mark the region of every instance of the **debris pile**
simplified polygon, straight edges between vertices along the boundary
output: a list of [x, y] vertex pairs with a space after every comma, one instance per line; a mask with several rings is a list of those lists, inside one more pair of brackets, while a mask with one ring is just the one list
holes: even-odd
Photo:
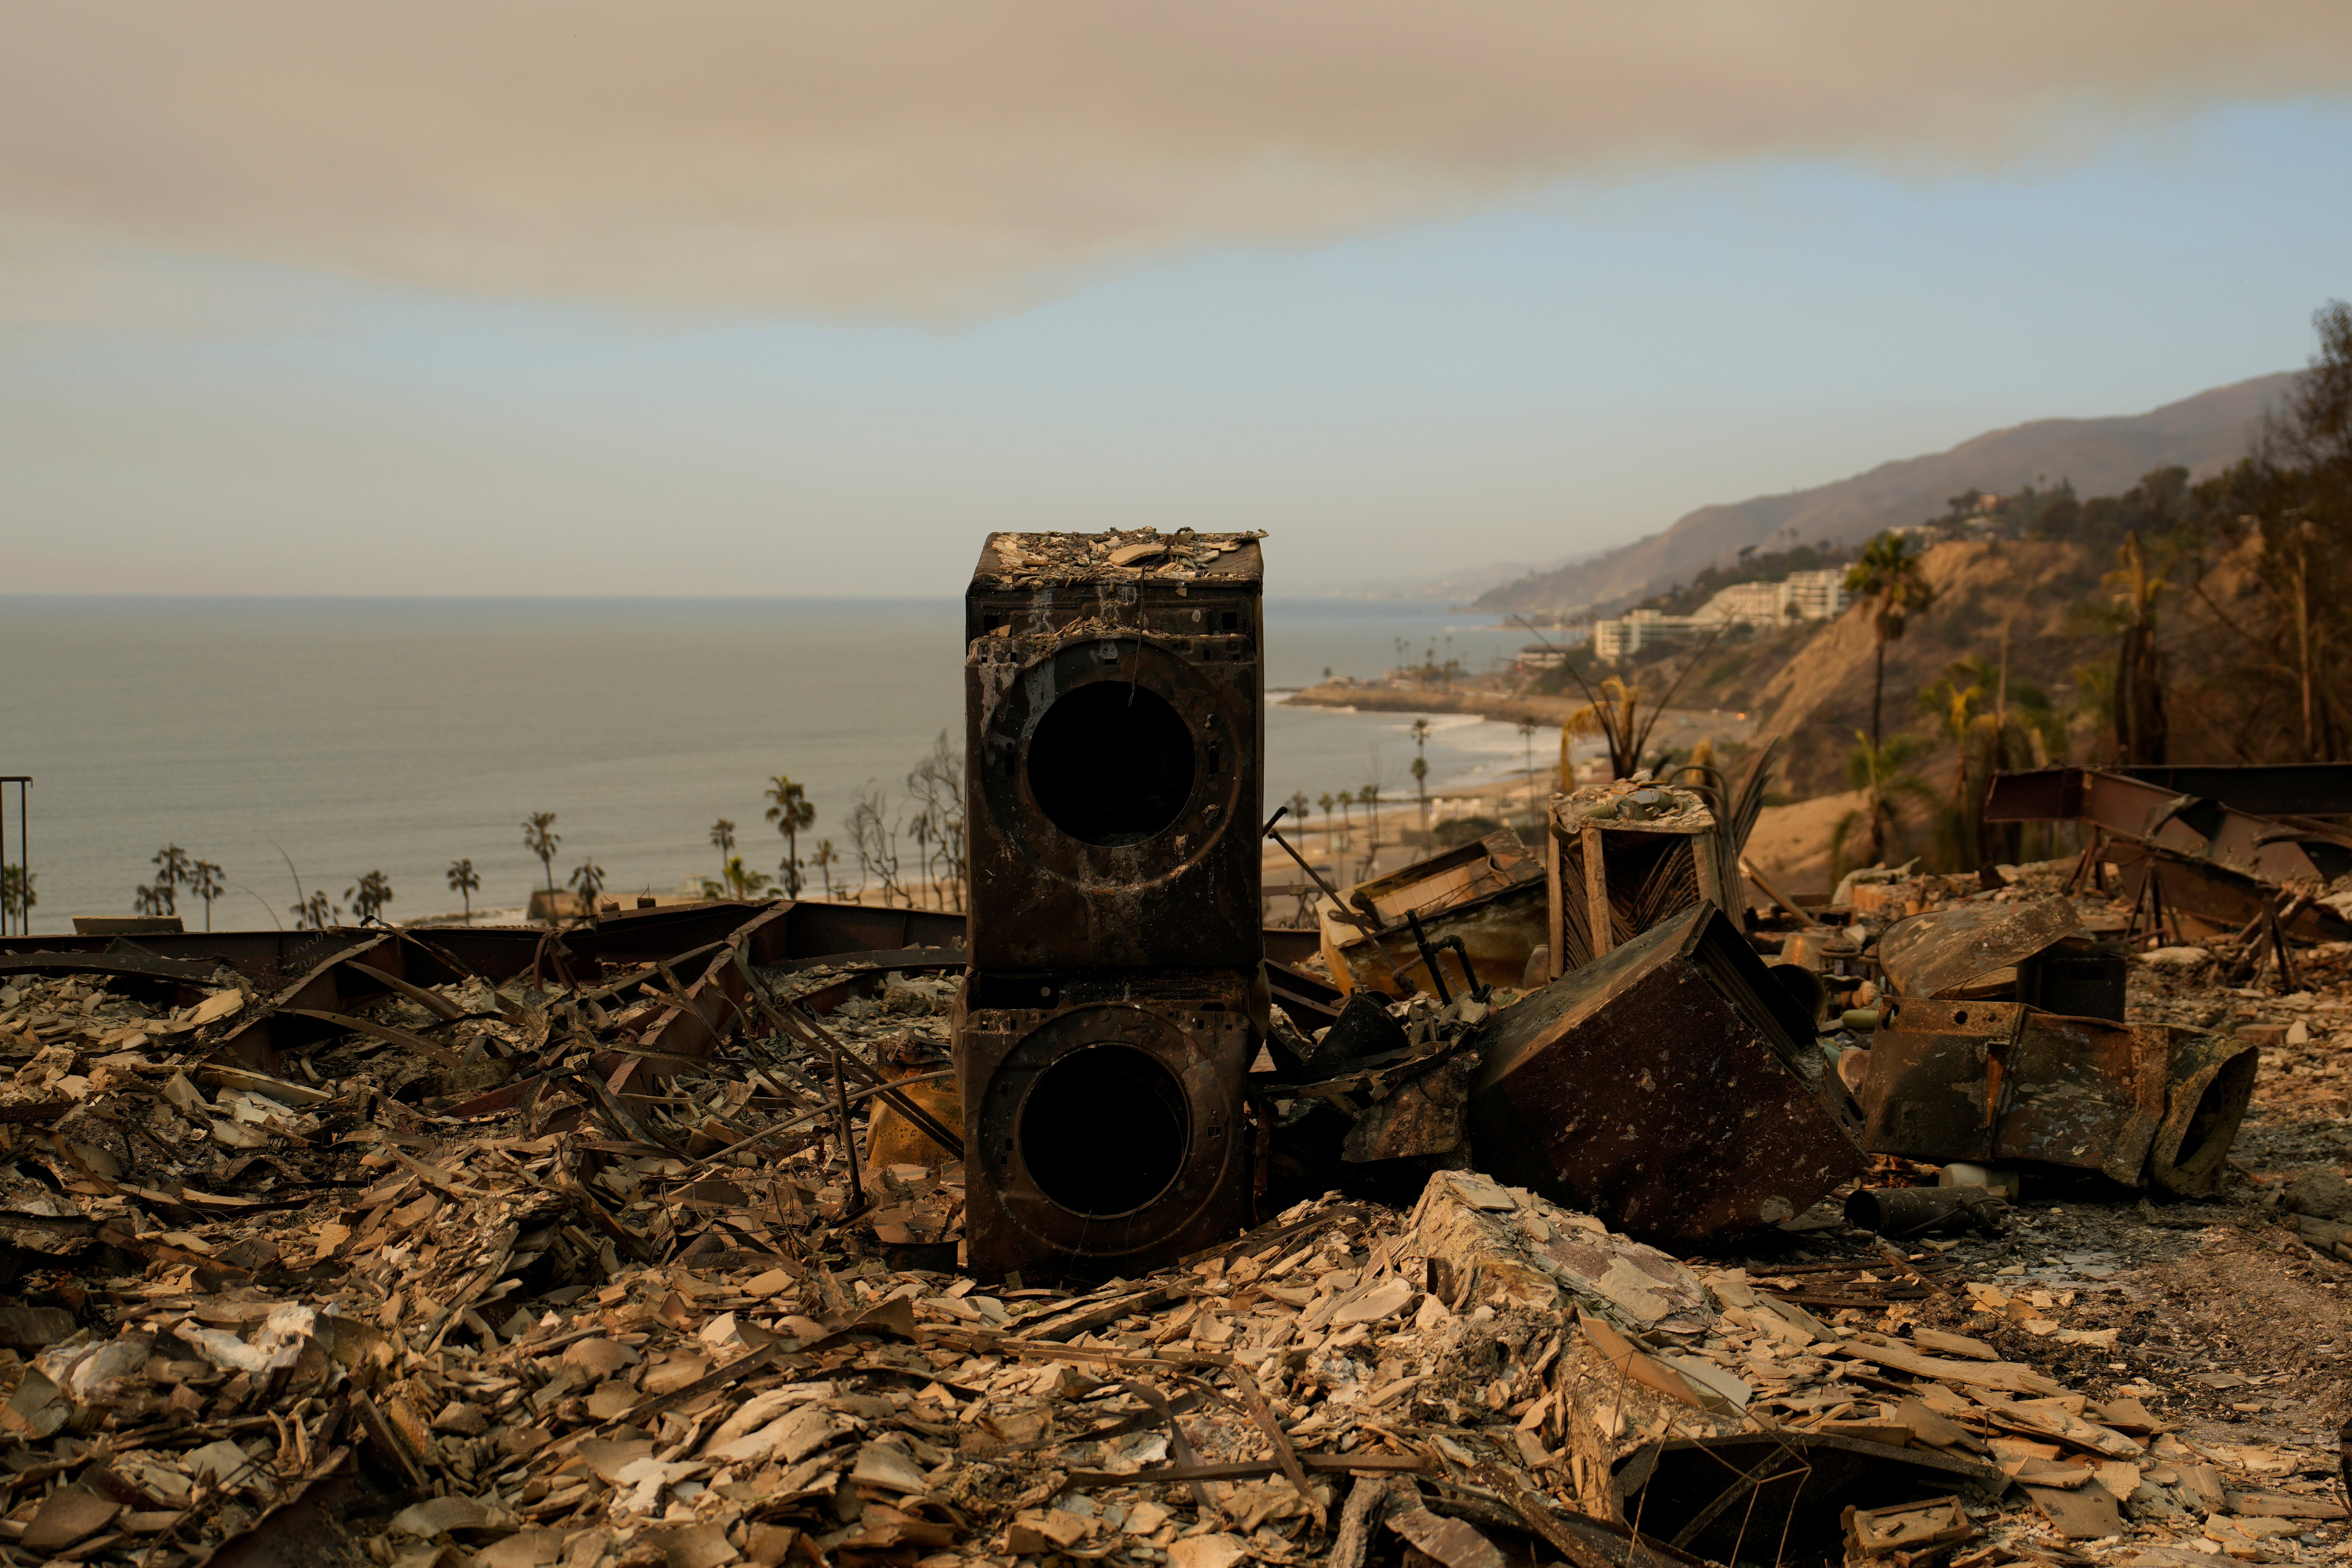
[[[387, 1568], [698, 1568], [1097, 1561], [1157, 1566], [1861, 1562], [1954, 1568], [2309, 1560], [2346, 1538], [2336, 1438], [2351, 1352], [2351, 943], [2310, 946], [2291, 921], [2151, 947], [2128, 906], [2097, 904], [2074, 861], [1956, 879], [1856, 879], [1843, 909], [1785, 909], [1752, 931], [1685, 886], [1704, 858], [1736, 884], [1737, 844], [1656, 834], [1659, 882], [1580, 819], [1601, 882], [1551, 876], [1610, 921], [1601, 950], [1524, 994], [1482, 977], [1479, 950], [1413, 926], [1533, 881], [1491, 843], [1365, 914], [1409, 932], [1410, 996], [1328, 984], [1308, 963], [1202, 977], [982, 970], [950, 917], [805, 903], [646, 910], [576, 931], [344, 931], [0, 941], [0, 1550], [9, 1560], [135, 1563], [372, 1561]], [[1013, 1137], [1053, 1137], [1088, 1237], [1122, 1222], [1120, 1142], [1137, 1124], [1081, 1096], [1031, 1125], [1021, 1044], [1141, 996], [1192, 1041], [1227, 1046], [1242, 1121], [1216, 1169], [1236, 1218], [1119, 1278], [1117, 1250], [1056, 1243], [1017, 1268], [974, 1266], [992, 1208], [1036, 1194], [975, 1173]], [[967, 1102], [951, 1066], [999, 1034], [1004, 1064], [970, 1076], [1004, 1106]], [[1654, 822], [1716, 820], [1711, 801], [1662, 790]], [[1113, 1054], [1089, 1037], [1056, 1058], [1097, 1065]]]

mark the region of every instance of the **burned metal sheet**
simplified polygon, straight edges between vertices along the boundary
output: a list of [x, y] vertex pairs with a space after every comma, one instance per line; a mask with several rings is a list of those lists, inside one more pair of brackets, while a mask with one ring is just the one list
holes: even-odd
[[2012, 902], [1969, 901], [1897, 921], [1877, 942], [1878, 962], [1891, 989], [1899, 995], [1928, 997], [1945, 995], [2009, 970], [2012, 987], [2016, 967], [2079, 930], [2081, 918], [2071, 900], [2062, 895]]
[[1500, 1180], [1531, 1187], [1641, 1238], [1678, 1246], [1773, 1224], [1801, 1212], [1863, 1167], [1859, 1122], [1811, 1044], [1811, 1024], [1720, 910], [1704, 904], [1658, 926], [1490, 1018], [1472, 1037], [1483, 1065], [1472, 1095], [1471, 1131], [1480, 1166]]
[[2148, 1181], [2161, 1132], [2169, 1125], [2180, 1128], [2168, 1148], [2186, 1151], [2200, 1173], [2218, 1158], [2208, 1147], [2219, 1133], [2223, 1155], [2237, 1122], [2227, 1108], [2233, 1090], [2251, 1090], [2252, 1068], [2230, 1077], [2191, 1034], [2168, 1026], [2050, 1015], [2015, 1003], [1906, 997], [1887, 1007], [1868, 1051], [1859, 1090], [1868, 1151], [1935, 1163], [2030, 1162], [2094, 1171], [2127, 1185]]
[[[2297, 835], [2293, 825], [2200, 795], [2182, 793], [2167, 783], [2100, 770], [2064, 768], [1996, 775], [1982, 813], [1986, 821], [2078, 820], [2093, 823], [2110, 833], [2274, 883], [2308, 880], [2329, 881], [2352, 870], [2352, 847], [2327, 836]], [[2337, 795], [2329, 809], [2347, 811], [2346, 796]]]
[[1505, 829], [1344, 890], [1346, 911], [1327, 899], [1318, 901], [1322, 951], [1333, 976], [1349, 990], [1365, 989], [1391, 996], [1465, 989], [1461, 961], [1452, 951], [1438, 959], [1442, 972], [1434, 976], [1410, 922], [1415, 919], [1433, 951], [1458, 942], [1468, 959], [1469, 980], [1481, 984], [1517, 986], [1532, 952], [1544, 940], [1545, 891], [1541, 864], [1509, 829]]

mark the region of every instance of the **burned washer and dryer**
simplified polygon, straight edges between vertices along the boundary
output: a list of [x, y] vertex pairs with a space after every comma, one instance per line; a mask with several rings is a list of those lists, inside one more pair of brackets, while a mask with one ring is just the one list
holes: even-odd
[[968, 1264], [977, 1272], [1074, 1276], [1136, 1273], [1211, 1243], [1246, 1222], [1251, 1194], [1244, 1078], [1265, 1033], [1259, 839], [1264, 696], [1260, 553], [1254, 539], [1234, 535], [993, 535], [989, 538], [967, 597], [967, 814], [971, 866], [970, 965], [953, 1027], [966, 1145]]

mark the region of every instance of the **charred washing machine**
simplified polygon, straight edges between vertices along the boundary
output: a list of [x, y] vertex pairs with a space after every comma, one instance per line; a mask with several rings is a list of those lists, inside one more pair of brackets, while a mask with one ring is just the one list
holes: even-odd
[[1255, 537], [1126, 531], [1103, 534], [991, 534], [967, 595], [967, 814], [971, 870], [969, 967], [955, 1015], [955, 1055], [965, 1123], [968, 1264], [977, 1273], [1081, 1278], [1138, 1273], [1222, 1238], [1246, 1221], [1251, 1168], [1244, 1078], [1265, 1034], [1259, 837], [1263, 742], [1262, 560]]

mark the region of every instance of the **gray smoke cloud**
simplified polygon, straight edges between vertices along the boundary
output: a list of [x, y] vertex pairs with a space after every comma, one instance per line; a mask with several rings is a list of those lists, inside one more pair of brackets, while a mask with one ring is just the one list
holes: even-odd
[[0, 205], [12, 222], [0, 288], [43, 291], [15, 314], [70, 316], [78, 256], [150, 252], [283, 264], [404, 287], [674, 307], [965, 318], [1017, 305], [1133, 258], [1208, 243], [1303, 241], [1472, 208], [1548, 183], [1759, 155], [1830, 156], [1912, 174], [1998, 166], [2222, 102], [2337, 93], [2352, 86], [2352, 9], [2338, 3], [1862, 3], [1601, 5], [1570, 0], [859, 0], [845, 6], [783, 0], [463, 0], [352, 5], [309, 0], [16, 0], [0, 60]]

